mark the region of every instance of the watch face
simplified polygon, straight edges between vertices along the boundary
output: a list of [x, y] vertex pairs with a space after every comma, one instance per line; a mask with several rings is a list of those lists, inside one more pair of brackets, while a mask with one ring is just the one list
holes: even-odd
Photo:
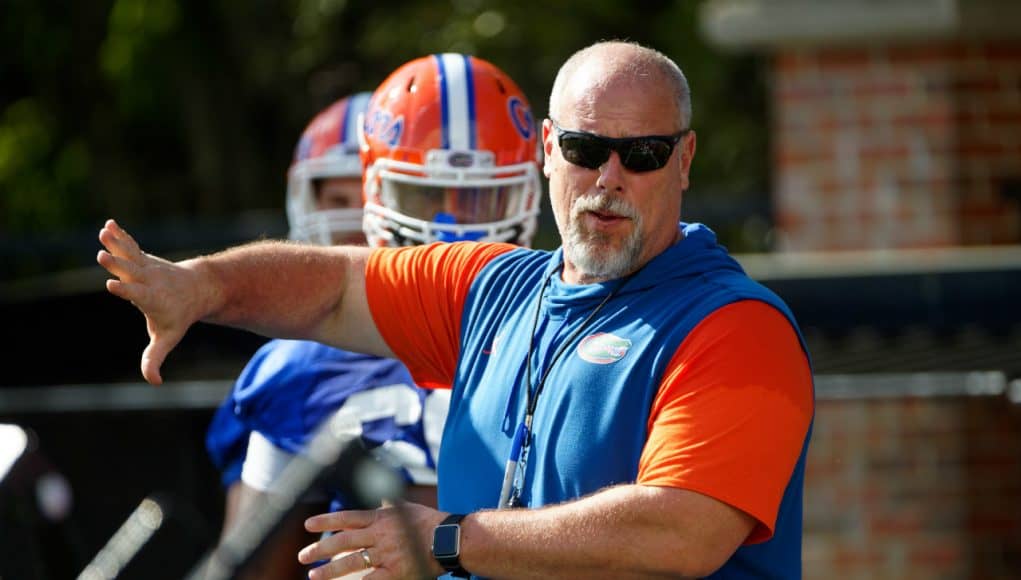
[[436, 558], [451, 558], [459, 556], [459, 542], [460, 530], [457, 524], [439, 525], [434, 529], [433, 548], [433, 556]]

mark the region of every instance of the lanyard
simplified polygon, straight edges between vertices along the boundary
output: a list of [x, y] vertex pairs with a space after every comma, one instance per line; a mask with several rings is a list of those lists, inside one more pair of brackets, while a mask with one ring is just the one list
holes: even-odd
[[547, 275], [542, 285], [537, 301], [526, 358], [527, 388], [527, 401], [525, 417], [516, 430], [513, 440], [503, 479], [498, 507], [520, 507], [520, 494], [523, 487], [528, 454], [530, 449], [533, 419], [539, 397], [544, 388], [551, 371], [560, 357], [593, 320], [598, 312], [613, 298], [633, 274], [628, 275], [620, 281], [580, 324], [578, 328], [567, 337], [554, 354], [548, 366], [544, 369], [534, 390], [532, 388], [532, 354], [535, 349], [536, 330], [546, 289], [552, 278], [561, 268], [563, 263]]

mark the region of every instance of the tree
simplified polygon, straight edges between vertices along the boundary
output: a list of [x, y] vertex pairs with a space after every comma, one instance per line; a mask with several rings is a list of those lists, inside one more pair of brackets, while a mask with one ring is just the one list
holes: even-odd
[[[246, 211], [265, 210], [282, 217], [284, 178], [296, 139], [310, 116], [340, 96], [374, 88], [390, 70], [424, 53], [451, 51], [472, 53], [498, 64], [520, 83], [541, 118], [557, 67], [575, 50], [599, 39], [624, 38], [655, 46], [679, 62], [693, 87], [694, 125], [700, 136], [689, 206], [696, 212], [720, 199], [738, 207], [761, 207], [768, 185], [768, 158], [763, 70], [754, 57], [723, 55], [709, 48], [699, 37], [696, 2], [646, 2], [639, 6], [607, 0], [552, 3], [536, 0], [453, 0], [444, 6], [422, 0], [377, 2], [346, 0], [243, 1], [239, 0], [114, 0], [91, 2], [11, 0], [0, 28], [0, 194], [0, 256], [15, 266], [0, 276], [10, 278], [91, 263], [92, 252], [81, 249], [84, 232], [94, 233], [103, 218], [112, 215], [144, 233], [150, 225], [205, 220], [232, 220]], [[169, 236], [159, 251], [185, 251], [203, 247], [196, 230]], [[548, 247], [556, 243], [552, 220], [546, 213], [537, 245]], [[736, 235], [724, 240], [740, 249], [746, 244]]]

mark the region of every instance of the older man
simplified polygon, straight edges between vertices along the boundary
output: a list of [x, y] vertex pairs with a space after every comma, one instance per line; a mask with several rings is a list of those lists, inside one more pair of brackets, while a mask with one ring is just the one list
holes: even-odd
[[382, 578], [414, 577], [414, 562], [398, 526], [410, 520], [423, 545], [432, 544], [431, 573], [521, 578], [616, 578], [660, 575], [727, 578], [800, 576], [802, 476], [814, 405], [810, 365], [793, 316], [780, 299], [748, 278], [705, 226], [678, 222], [695, 148], [687, 83], [678, 67], [665, 55], [633, 43], [603, 42], [579, 51], [564, 64], [556, 79], [542, 133], [552, 204], [564, 247], [549, 253], [500, 244], [468, 243], [374, 250], [296, 247], [265, 242], [175, 264], [142, 253], [127, 233], [110, 221], [101, 233], [100, 263], [121, 279], [108, 281], [109, 291], [131, 301], [146, 314], [152, 340], [141, 361], [144, 377], [158, 384], [160, 364], [194, 321], [205, 320], [278, 336], [298, 336], [402, 359], [420, 386], [454, 385], [439, 465], [440, 511], [412, 505], [407, 519], [389, 509], [321, 515], [307, 521], [310, 530], [345, 530], [304, 549], [299, 557], [308, 563], [344, 551], [363, 550], [312, 571], [312, 579], [335, 577], [373, 562]]

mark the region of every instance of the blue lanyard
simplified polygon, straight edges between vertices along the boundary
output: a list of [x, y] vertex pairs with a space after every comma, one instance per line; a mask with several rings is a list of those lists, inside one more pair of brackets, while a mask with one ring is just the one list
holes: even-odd
[[528, 455], [530, 448], [533, 419], [538, 400], [552, 369], [561, 356], [593, 320], [598, 312], [609, 302], [634, 274], [629, 274], [598, 304], [573, 333], [564, 341], [542, 373], [536, 388], [532, 390], [532, 354], [535, 349], [536, 330], [546, 289], [552, 278], [563, 267], [562, 263], [548, 274], [542, 285], [537, 301], [526, 358], [527, 388], [527, 403], [525, 416], [515, 432], [502, 483], [498, 507], [521, 507], [520, 495], [523, 487]]

